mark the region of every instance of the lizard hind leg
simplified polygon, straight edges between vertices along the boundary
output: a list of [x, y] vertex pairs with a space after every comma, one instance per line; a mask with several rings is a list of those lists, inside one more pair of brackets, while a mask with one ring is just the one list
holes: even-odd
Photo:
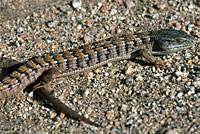
[[51, 80], [55, 79], [58, 73], [58, 70], [56, 68], [52, 68], [42, 73], [42, 75], [33, 83], [26, 87], [28, 88], [24, 89], [29, 92], [33, 91], [37, 91], [36, 90], [43, 87], [44, 88], [48, 91], [50, 92], [51, 88], [50, 88], [49, 84], [51, 81]]
[[59, 113], [63, 113], [67, 116], [78, 121], [83, 121], [89, 124], [93, 125], [97, 127], [101, 127], [102, 126], [92, 121], [85, 117], [78, 114], [78, 113], [67, 106], [58, 99], [52, 95], [46, 90], [48, 90], [47, 88], [49, 87], [48, 84], [51, 80], [55, 78], [58, 71], [56, 68], [53, 68], [46, 71], [38, 78], [36, 82], [32, 83], [29, 87], [30, 88], [34, 91], [33, 92], [40, 96], [42, 98], [49, 104]]

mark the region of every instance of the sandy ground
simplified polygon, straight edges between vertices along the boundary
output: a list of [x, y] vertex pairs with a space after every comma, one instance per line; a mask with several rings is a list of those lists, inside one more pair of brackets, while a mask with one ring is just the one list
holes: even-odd
[[122, 133], [168, 133], [166, 134], [187, 133], [196, 134], [200, 133], [200, 67], [200, 53], [199, 44], [200, 30], [199, 25], [200, 7], [197, 1], [193, 2], [189, 0], [176, 0], [172, 1], [148, 0], [135, 1], [109, 0], [89, 0], [74, 0], [70, 1], [40, 0], [1, 0], [0, 10], [0, 56], [12, 58], [19, 61], [23, 61], [33, 56], [51, 52], [58, 52], [73, 48], [88, 42], [98, 41], [118, 34], [130, 33], [165, 28], [172, 28], [185, 31], [195, 37], [198, 41], [196, 45], [190, 49], [166, 56], [160, 57], [168, 63], [161, 67], [155, 67], [150, 65], [141, 58], [137, 61], [131, 60], [127, 60], [114, 63], [110, 63], [87, 73], [82, 73], [74, 76], [58, 78], [52, 81], [51, 85], [54, 95], [67, 105], [78, 112], [82, 115], [98, 123], [102, 124], [103, 128], [99, 128], [58, 115], [53, 109], [42, 100], [36, 98], [31, 94], [24, 92], [18, 94], [1, 100], [0, 107], [0, 133], [107, 133], [111, 133], [115, 134]]

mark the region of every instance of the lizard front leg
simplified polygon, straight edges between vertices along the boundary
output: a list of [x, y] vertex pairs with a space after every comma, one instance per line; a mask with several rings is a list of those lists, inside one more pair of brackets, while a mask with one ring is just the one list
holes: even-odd
[[146, 49], [141, 50], [140, 55], [145, 58], [148, 62], [154, 65], [162, 65], [166, 63], [166, 62], [157, 57], [154, 57], [149, 49], [145, 48]]

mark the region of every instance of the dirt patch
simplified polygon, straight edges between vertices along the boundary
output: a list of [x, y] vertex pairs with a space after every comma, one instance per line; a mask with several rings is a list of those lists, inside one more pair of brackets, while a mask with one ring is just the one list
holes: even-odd
[[54, 0], [1, 0], [0, 3], [0, 22], [2, 22], [13, 19], [20, 17], [22, 17], [26, 16], [34, 11], [35, 11], [40, 8], [44, 8], [50, 5], [58, 4], [62, 2], [64, 2], [64, 0], [58, 0], [60, 1]]

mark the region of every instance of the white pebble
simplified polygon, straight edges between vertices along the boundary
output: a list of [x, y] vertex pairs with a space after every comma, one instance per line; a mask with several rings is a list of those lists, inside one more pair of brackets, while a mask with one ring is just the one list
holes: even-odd
[[182, 98], [183, 94], [182, 92], [178, 93], [177, 97], [178, 96], [180, 98]]
[[109, 73], [105, 72], [105, 76], [109, 76]]
[[137, 76], [136, 80], [139, 81], [143, 81], [143, 77], [140, 75], [138, 76]]
[[129, 105], [123, 104], [122, 105], [121, 109], [124, 111], [126, 111], [128, 106]]
[[73, 0], [72, 4], [73, 8], [77, 9], [81, 8], [82, 4], [82, 1], [80, 0]]

